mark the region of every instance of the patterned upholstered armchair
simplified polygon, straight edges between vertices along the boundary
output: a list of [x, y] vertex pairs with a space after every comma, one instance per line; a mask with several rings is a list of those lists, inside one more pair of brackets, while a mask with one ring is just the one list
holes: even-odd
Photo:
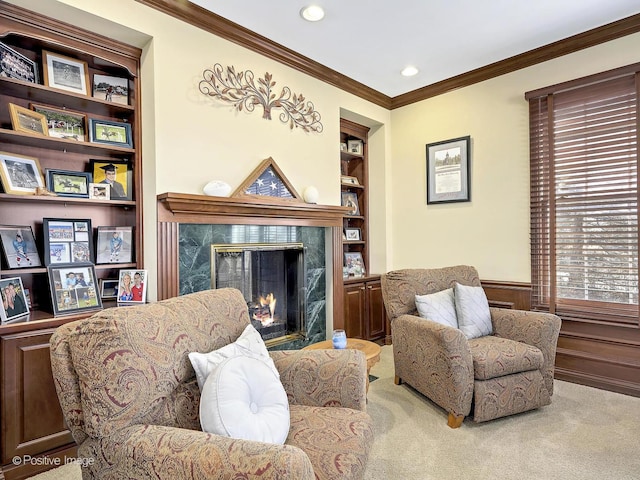
[[473, 409], [473, 421], [481, 422], [534, 409], [551, 403], [556, 348], [561, 322], [556, 315], [490, 307], [493, 334], [469, 340], [459, 329], [418, 317], [415, 295], [433, 294], [455, 286], [456, 282], [469, 286], [481, 286], [476, 268], [469, 266], [455, 266], [437, 269], [408, 269], [389, 272], [382, 277], [382, 291], [386, 310], [391, 323], [396, 384], [407, 383], [448, 412], [448, 425], [453, 428], [458, 428]]
[[290, 429], [284, 445], [234, 439], [201, 431], [199, 417], [200, 391], [188, 356], [189, 352], [209, 352], [235, 341], [250, 322], [245, 301], [237, 289], [218, 289], [190, 294], [152, 304], [102, 310], [90, 318], [65, 324], [55, 331], [51, 340], [52, 369], [59, 398], [66, 422], [79, 446], [78, 456], [84, 459], [83, 479], [209, 479], [213, 478], [310, 479], [363, 478], [373, 435], [372, 421], [366, 411], [366, 362], [362, 352], [351, 350], [280, 351], [271, 353], [289, 401]]

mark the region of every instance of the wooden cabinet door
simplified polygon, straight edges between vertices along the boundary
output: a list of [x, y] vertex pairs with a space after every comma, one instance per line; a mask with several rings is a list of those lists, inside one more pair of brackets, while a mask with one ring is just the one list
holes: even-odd
[[50, 348], [49, 341], [54, 329], [0, 336], [1, 368], [2, 436], [2, 465], [11, 464], [13, 456], [37, 455], [70, 444], [74, 442], [70, 432], [66, 427], [54, 384], [50, 360]]
[[344, 286], [344, 320], [345, 330], [348, 338], [366, 339], [366, 331], [365, 327], [366, 317], [366, 307], [365, 302], [366, 292], [364, 283], [358, 283]]
[[380, 281], [367, 282], [367, 295], [368, 317], [368, 325], [367, 340], [377, 340], [385, 337], [385, 332], [386, 314], [382, 294], [381, 285]]

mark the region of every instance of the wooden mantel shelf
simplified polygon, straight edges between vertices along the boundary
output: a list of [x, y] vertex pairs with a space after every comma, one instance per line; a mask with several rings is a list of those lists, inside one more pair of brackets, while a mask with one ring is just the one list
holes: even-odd
[[[227, 223], [220, 222], [220, 218], [229, 217], [235, 219], [242, 217], [250, 217], [255, 220], [273, 221], [277, 219], [282, 219], [288, 222], [330, 226], [341, 226], [343, 217], [349, 212], [349, 207], [311, 204], [268, 197], [245, 197], [238, 198], [176, 193], [168, 192], [157, 196], [158, 204], [163, 206], [168, 217], [179, 217], [208, 216], [217, 218], [216, 223]], [[165, 221], [175, 221], [175, 218], [168, 218], [159, 211], [159, 215], [166, 217], [158, 220]]]

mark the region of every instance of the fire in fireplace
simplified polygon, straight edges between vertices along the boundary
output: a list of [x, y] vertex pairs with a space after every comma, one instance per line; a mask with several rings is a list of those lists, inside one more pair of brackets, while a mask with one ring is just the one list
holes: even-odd
[[236, 288], [242, 292], [247, 303], [252, 324], [260, 333], [268, 346], [273, 346], [305, 337], [305, 283], [304, 248], [302, 243], [280, 243], [276, 244], [211, 244], [211, 276], [212, 288], [222, 288], [229, 287]]

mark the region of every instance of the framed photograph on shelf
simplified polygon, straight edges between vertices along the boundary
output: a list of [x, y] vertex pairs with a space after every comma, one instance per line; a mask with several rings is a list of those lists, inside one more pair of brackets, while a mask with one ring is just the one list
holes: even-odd
[[131, 263], [133, 260], [133, 226], [97, 226], [96, 256], [96, 264], [125, 263]]
[[362, 155], [363, 153], [363, 144], [362, 140], [348, 140], [347, 143], [348, 148], [348, 152], [355, 155]]
[[44, 259], [45, 265], [71, 263], [83, 263], [92, 262], [94, 257], [93, 251], [91, 219], [43, 218], [44, 252]]
[[75, 59], [48, 51], [42, 50], [43, 62], [44, 84], [49, 87], [58, 89], [83, 95], [89, 95], [89, 83], [88, 66], [86, 62]]
[[97, 183], [89, 183], [89, 199], [106, 200], [110, 200], [110, 195], [111, 187], [107, 184]]
[[361, 229], [359, 228], [345, 228], [345, 239], [348, 241], [360, 241], [361, 239]]
[[0, 240], [8, 269], [35, 267], [43, 266], [37, 250], [32, 228], [27, 226], [0, 225]]
[[128, 93], [129, 89], [129, 82], [127, 78], [123, 78], [97, 74], [93, 74], [93, 97], [103, 100], [124, 105], [129, 105]]
[[110, 200], [132, 200], [133, 194], [132, 169], [129, 162], [112, 160], [108, 161], [102, 160], [90, 160], [90, 170], [92, 173], [94, 183], [105, 184], [110, 187]]
[[31, 83], [39, 83], [38, 71], [36, 62], [23, 55], [5, 44], [0, 42], [0, 76], [11, 78], [24, 81]]
[[119, 275], [117, 303], [145, 303], [146, 299], [147, 274], [147, 270], [141, 270], [130, 269], [126, 270], [120, 270]]
[[133, 148], [132, 133], [131, 125], [129, 123], [108, 121], [91, 118], [89, 120], [89, 129], [90, 141], [94, 143], [110, 144], [110, 145], [128, 148]]
[[67, 264], [51, 265], [47, 267], [54, 316], [65, 315], [86, 311], [102, 309], [102, 302], [97, 290], [95, 268], [92, 263], [81, 263], [77, 264]]
[[38, 187], [44, 187], [45, 184], [43, 179], [41, 167], [37, 158], [30, 157], [4, 152], [0, 152], [0, 175], [5, 193], [14, 194], [33, 195]]
[[345, 271], [349, 276], [353, 276], [357, 277], [365, 275], [365, 267], [362, 255], [360, 252], [344, 252], [344, 263]]
[[28, 303], [22, 281], [20, 277], [12, 277], [0, 279], [0, 317], [2, 324], [7, 323], [28, 315], [29, 311]]
[[83, 142], [87, 140], [86, 121], [86, 115], [82, 113], [50, 106], [31, 103], [30, 106], [31, 110], [43, 115], [46, 119], [48, 130], [48, 135], [52, 137]]
[[48, 136], [48, 129], [46, 117], [42, 114], [15, 104], [11, 103], [8, 104], [11, 120], [13, 130], [20, 132], [45, 136]]
[[116, 299], [118, 291], [118, 285], [119, 279], [99, 279], [99, 286], [100, 296], [102, 300], [109, 299]]
[[426, 144], [427, 180], [427, 204], [459, 202], [470, 202], [470, 176], [469, 172], [470, 160], [470, 136], [466, 136], [449, 140]]
[[342, 175], [341, 178], [341, 183], [345, 185], [360, 185], [358, 178], [353, 176]]
[[89, 198], [89, 186], [92, 181], [92, 175], [91, 173], [52, 169], [46, 169], [46, 186], [48, 190], [60, 196], [83, 198]]
[[358, 201], [357, 194], [352, 192], [342, 192], [341, 205], [351, 208], [347, 214], [347, 215], [358, 216], [360, 215], [360, 211]]

